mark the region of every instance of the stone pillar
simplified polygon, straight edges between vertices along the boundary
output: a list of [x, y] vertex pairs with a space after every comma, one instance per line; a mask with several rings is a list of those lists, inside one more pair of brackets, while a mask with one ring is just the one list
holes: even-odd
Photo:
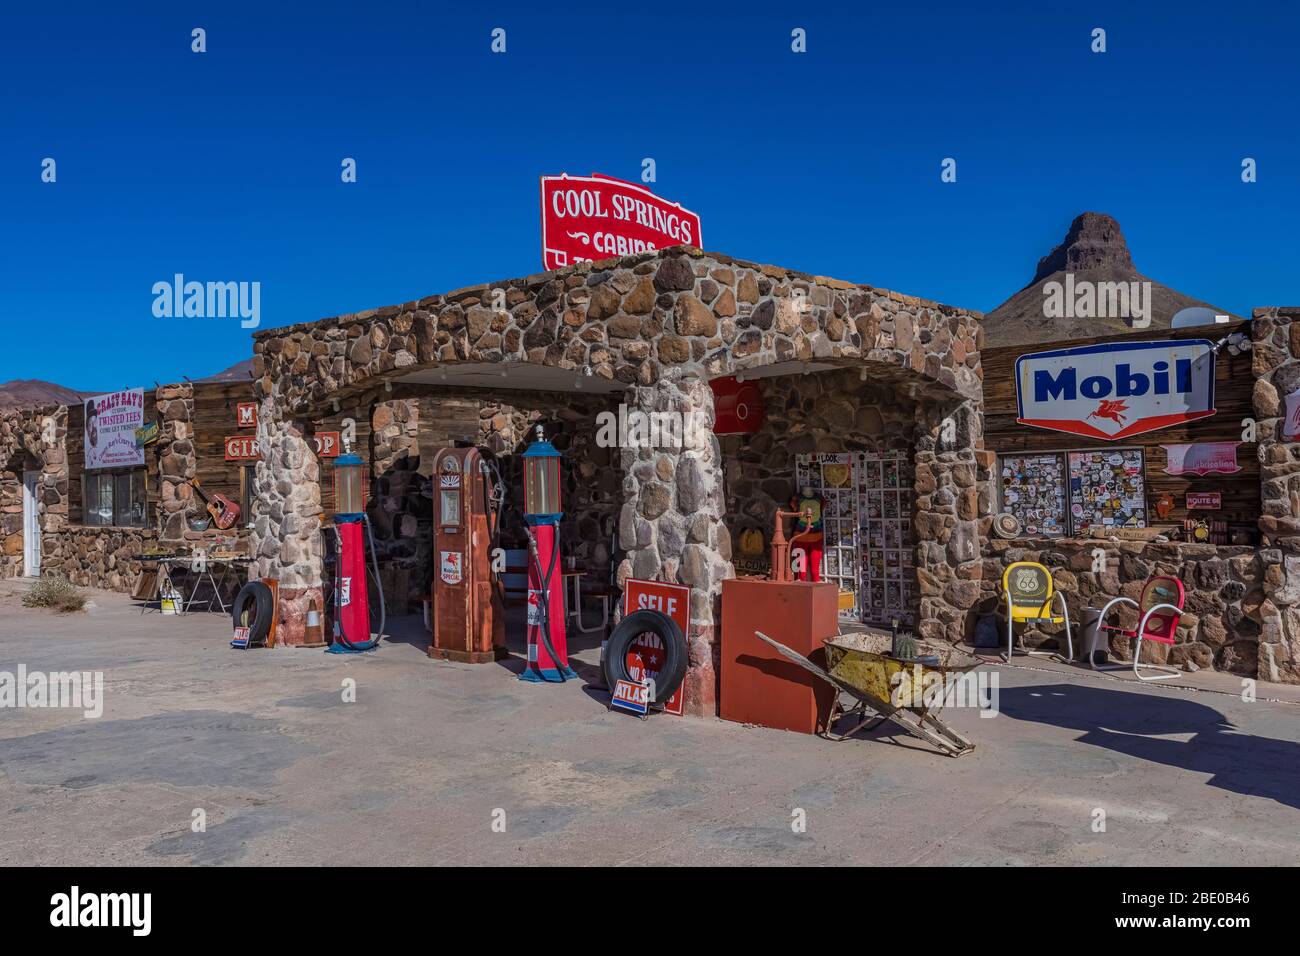
[[281, 419], [271, 399], [264, 399], [259, 407], [258, 436], [261, 457], [256, 466], [253, 533], [252, 537], [256, 578], [278, 580], [279, 618], [275, 644], [286, 647], [305, 643], [306, 614], [313, 604], [323, 612], [320, 471], [307, 422]]
[[919, 408], [915, 461], [915, 504], [916, 568], [918, 597], [917, 632], [923, 638], [956, 642], [967, 639], [974, 625], [970, 609], [979, 601], [983, 567], [981, 541], [988, 533], [992, 511], [991, 471], [987, 458], [978, 450], [982, 442], [982, 415], [976, 403], [968, 402], [957, 405], [922, 404]]
[[188, 481], [196, 476], [196, 458], [191, 421], [193, 413], [193, 385], [186, 383], [160, 386], [155, 393], [156, 413], [161, 423], [158, 447], [159, 473], [159, 503], [155, 519], [161, 541], [182, 541], [188, 531], [187, 514], [193, 503], [194, 491]]
[[[620, 435], [621, 462], [624, 475], [624, 500], [619, 523], [620, 546], [627, 552], [616, 573], [620, 587], [627, 578], [663, 580], [691, 587], [691, 625], [687, 636], [689, 659], [685, 697], [686, 712], [699, 716], [716, 715], [722, 580], [733, 576], [730, 536], [723, 522], [725, 510], [721, 453], [714, 431], [713, 391], [705, 380], [671, 369], [656, 384], [628, 389], [626, 407], [627, 435]], [[638, 440], [637, 427], [659, 429], [658, 442]], [[672, 440], [669, 423], [677, 423], [681, 442]]]
[[1263, 586], [1265, 597], [1259, 609], [1261, 627], [1257, 671], [1261, 679], [1300, 684], [1300, 442], [1282, 438], [1287, 396], [1300, 388], [1300, 307], [1255, 309], [1251, 329], [1255, 381], [1254, 400], [1261, 478], [1261, 515], [1259, 522], [1262, 539], [1260, 557], [1264, 566]]

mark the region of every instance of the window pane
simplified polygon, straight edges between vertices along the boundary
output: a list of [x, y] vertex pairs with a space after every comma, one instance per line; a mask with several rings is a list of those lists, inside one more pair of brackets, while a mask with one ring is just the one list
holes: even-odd
[[98, 525], [110, 525], [113, 520], [113, 489], [112, 476], [107, 474], [97, 474], [96, 508], [98, 513]]
[[128, 517], [128, 524], [133, 527], [143, 527], [145, 523], [146, 508], [145, 469], [135, 469], [130, 474], [130, 491]]

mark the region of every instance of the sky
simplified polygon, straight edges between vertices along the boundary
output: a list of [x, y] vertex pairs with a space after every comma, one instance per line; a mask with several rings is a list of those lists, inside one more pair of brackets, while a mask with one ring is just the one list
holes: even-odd
[[[0, 318], [8, 334], [0, 351], [0, 380], [38, 378], [89, 391], [205, 377], [251, 355], [251, 331], [232, 318], [155, 318], [153, 284], [183, 273], [187, 280], [259, 282], [261, 328], [310, 321], [541, 270], [538, 176], [563, 172], [640, 179], [643, 158], [655, 160], [655, 192], [700, 214], [706, 249], [988, 311], [1022, 288], [1080, 211], [1102, 211], [1118, 218], [1142, 274], [1240, 315], [1258, 306], [1300, 304], [1297, 215], [1300, 205], [1300, 6], [1293, 3], [782, 3], [520, 4], [173, 2], [5, 5], [0, 12]], [[341, 182], [342, 158], [356, 159], [357, 182]], [[1257, 183], [1240, 181], [1244, 157], [1257, 161]], [[956, 159], [957, 182], [941, 182], [941, 162]], [[191, 52], [193, 28], [206, 30], [206, 53]], [[506, 53], [491, 52], [493, 29], [505, 29]], [[793, 29], [806, 30], [806, 53], [791, 51]], [[1096, 27], [1106, 30], [1106, 53], [1091, 52]], [[56, 182], [42, 182], [43, 159], [55, 159]]]

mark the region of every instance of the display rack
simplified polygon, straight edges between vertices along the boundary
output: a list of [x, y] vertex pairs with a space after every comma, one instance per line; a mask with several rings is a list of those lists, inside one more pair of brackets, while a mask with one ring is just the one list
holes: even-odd
[[910, 461], [903, 453], [857, 453], [856, 462], [858, 518], [861, 553], [860, 616], [863, 622], [886, 625], [897, 619], [901, 624], [914, 624], [913, 587], [915, 546], [912, 537], [913, 485]]
[[821, 580], [837, 583], [841, 593], [853, 595], [853, 605], [840, 607], [840, 616], [857, 619], [860, 613], [858, 556], [860, 552], [859, 527], [856, 496], [857, 477], [853, 455], [846, 453], [836, 454], [822, 453], [798, 455], [795, 463], [796, 491], [809, 486], [823, 501], [823, 524], [824, 550], [820, 572]]

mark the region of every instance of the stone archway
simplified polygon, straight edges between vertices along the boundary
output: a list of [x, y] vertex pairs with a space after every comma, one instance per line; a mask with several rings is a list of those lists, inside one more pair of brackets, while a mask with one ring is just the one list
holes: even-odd
[[[719, 584], [731, 571], [720, 499], [721, 475], [709, 378], [787, 365], [864, 368], [872, 375], [888, 375], [926, 407], [916, 439], [918, 562], [927, 573], [920, 587], [920, 631], [927, 636], [953, 638], [962, 633], [970, 581], [980, 578], [978, 538], [989, 515], [988, 465], [976, 459], [982, 442], [979, 314], [889, 291], [742, 261], [684, 246], [652, 254], [581, 264], [553, 272], [470, 287], [412, 302], [256, 334], [253, 368], [268, 430], [267, 460], [259, 470], [256, 536], [261, 572], [287, 575], [304, 588], [319, 580], [319, 559], [305, 539], [319, 532], [310, 520], [285, 520], [284, 515], [311, 506], [313, 475], [295, 450], [306, 419], [374, 387], [435, 374], [449, 381], [482, 381], [499, 374], [502, 388], [540, 372], [622, 392], [631, 411], [675, 410], [710, 424], [670, 451], [623, 450], [625, 514], [662, 517], [668, 547], [631, 520], [624, 574], [680, 579], [700, 594], [691, 634], [693, 678], [702, 687], [711, 680], [705, 650], [715, 640]], [[712, 710], [712, 694], [700, 691], [701, 710]], [[276, 491], [286, 474], [292, 475], [292, 492]]]

